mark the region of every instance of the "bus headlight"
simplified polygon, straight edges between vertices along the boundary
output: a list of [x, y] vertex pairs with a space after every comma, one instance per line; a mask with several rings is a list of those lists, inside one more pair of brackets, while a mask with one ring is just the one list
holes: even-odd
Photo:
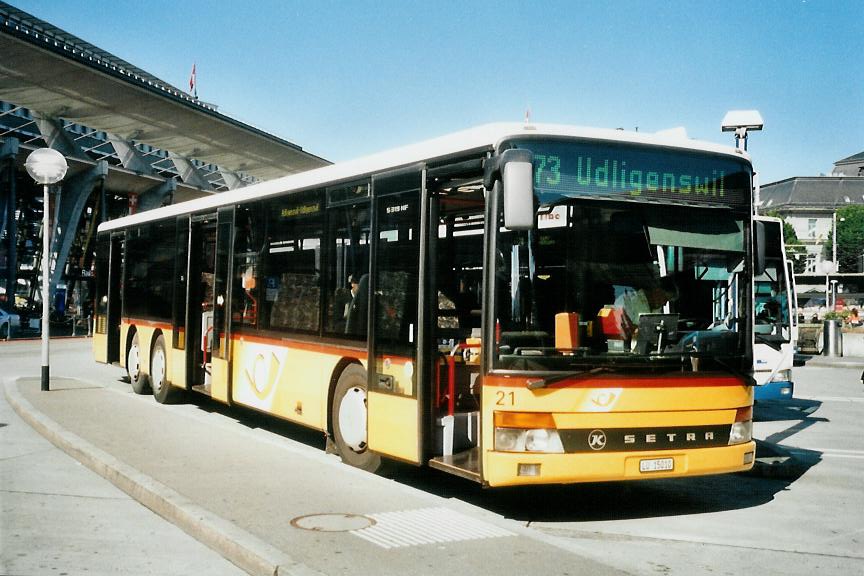
[[525, 451], [536, 451], [543, 452], [547, 449], [551, 435], [548, 430], [542, 429], [535, 430], [528, 430], [526, 436]]
[[527, 429], [505, 428], [495, 427], [495, 451], [519, 452], [564, 453], [564, 448], [557, 430], [553, 429]]
[[736, 413], [735, 422], [731, 425], [728, 445], [735, 445], [751, 441], [752, 437], [752, 406], [743, 408], [739, 408]]
[[749, 442], [752, 437], [752, 421], [747, 421], [745, 422], [737, 422], [733, 424], [730, 430], [729, 445], [734, 445]]
[[791, 369], [786, 369], [784, 370], [779, 370], [771, 377], [770, 382], [791, 382]]
[[505, 428], [496, 428], [495, 431], [494, 449], [497, 451], [506, 451], [511, 452], [520, 451], [524, 451], [525, 447], [525, 441], [526, 431], [524, 430]]

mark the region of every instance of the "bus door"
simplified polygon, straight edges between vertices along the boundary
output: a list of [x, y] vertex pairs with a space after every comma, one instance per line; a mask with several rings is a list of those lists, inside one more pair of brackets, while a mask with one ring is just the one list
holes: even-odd
[[211, 214], [192, 218], [190, 233], [188, 273], [188, 300], [186, 325], [187, 341], [187, 373], [192, 389], [204, 393], [224, 402], [229, 402], [230, 366], [230, 337], [228, 324], [230, 300], [230, 285], [229, 278], [234, 206], [218, 210], [218, 215]]
[[121, 283], [123, 263], [124, 233], [111, 234], [108, 258], [108, 276], [106, 322], [107, 344], [107, 355], [106, 362], [111, 363], [120, 362], [120, 329], [122, 309]]
[[[171, 345], [173, 358], [184, 358], [187, 345], [186, 321], [187, 315], [189, 243], [190, 235], [190, 224], [188, 216], [181, 216], [176, 219], [175, 236], [176, 249], [174, 267], [174, 290], [172, 306], [172, 338]], [[178, 386], [186, 388], [187, 384], [186, 363], [176, 362], [169, 362], [169, 381]]]
[[211, 396], [226, 403], [230, 402], [231, 367], [230, 310], [231, 300], [231, 277], [234, 230], [234, 205], [218, 209], [214, 287], [212, 355], [212, 377]]
[[426, 263], [427, 308], [432, 316], [429, 323], [432, 334], [429, 344], [431, 374], [426, 377], [430, 383], [429, 400], [431, 418], [427, 423], [429, 466], [476, 481], [481, 481], [479, 438], [482, 387], [480, 357], [482, 312], [485, 203], [482, 187], [465, 185], [477, 171], [467, 171], [459, 165], [436, 168], [426, 180], [430, 189], [430, 225]]
[[422, 183], [423, 171], [415, 168], [373, 177], [373, 250], [369, 282], [370, 302], [369, 320], [372, 328], [369, 332], [368, 407], [367, 431], [369, 448], [378, 453], [412, 463], [420, 463], [423, 454], [422, 409], [424, 396], [422, 387], [423, 355], [417, 354], [425, 338], [418, 313], [421, 279], [421, 193], [426, 194]]
[[192, 389], [210, 394], [211, 376], [213, 303], [214, 299], [213, 291], [215, 264], [216, 222], [216, 214], [193, 217], [190, 224], [190, 235], [188, 257], [188, 273], [186, 321], [187, 381]]

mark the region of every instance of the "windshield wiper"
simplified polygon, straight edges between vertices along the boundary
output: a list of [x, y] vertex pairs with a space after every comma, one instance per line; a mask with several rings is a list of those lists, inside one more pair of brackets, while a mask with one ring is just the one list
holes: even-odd
[[548, 385], [578, 376], [591, 374], [592, 375], [612, 371], [609, 367], [595, 367], [595, 368], [559, 374], [543, 378], [527, 381], [527, 389], [532, 390], [541, 389], [547, 387]]

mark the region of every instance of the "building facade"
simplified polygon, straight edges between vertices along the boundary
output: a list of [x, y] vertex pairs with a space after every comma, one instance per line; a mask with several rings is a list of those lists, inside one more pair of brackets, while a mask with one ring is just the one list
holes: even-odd
[[864, 176], [864, 152], [859, 153], [837, 161], [832, 172], [832, 176]]
[[758, 209], [761, 214], [770, 213], [778, 215], [794, 228], [801, 253], [795, 265], [797, 290], [802, 307], [831, 307], [835, 303], [850, 306], [857, 306], [864, 303], [864, 253], [853, 269], [837, 269], [829, 242], [834, 236], [838, 210], [851, 205], [864, 205], [864, 152], [836, 162], [831, 176], [795, 177], [768, 184], [761, 188]]

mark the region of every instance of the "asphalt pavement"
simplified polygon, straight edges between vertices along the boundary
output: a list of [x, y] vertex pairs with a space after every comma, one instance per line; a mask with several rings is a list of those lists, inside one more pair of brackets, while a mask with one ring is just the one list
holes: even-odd
[[864, 453], [854, 435], [864, 404], [858, 375], [864, 359], [809, 358], [805, 369], [796, 370], [796, 400], [757, 406], [757, 464], [752, 473], [679, 480], [523, 489], [481, 490], [475, 484], [430, 470], [406, 468], [385, 478], [353, 469], [323, 451], [323, 435], [247, 411], [227, 408], [200, 397], [190, 403], [168, 406], [132, 393], [119, 368], [92, 363], [87, 339], [52, 342], [52, 391], [40, 392], [38, 342], [0, 344], [0, 373], [7, 399], [27, 425], [0, 402], [0, 426], [3, 521], [0, 532], [0, 574], [236, 574], [239, 568], [251, 574], [341, 575], [386, 574], [711, 574], [755, 570], [764, 574], [864, 573], [864, 560], [859, 541], [861, 492], [857, 485]]
[[[54, 444], [152, 510], [251, 574], [340, 575], [374, 574], [383, 575], [462, 573], [507, 575], [538, 574], [621, 574], [618, 570], [555, 545], [554, 538], [537, 533], [516, 522], [455, 499], [445, 498], [343, 465], [337, 457], [324, 453], [321, 435], [306, 436], [309, 445], [259, 428], [254, 413], [235, 420], [234, 413], [208, 402], [170, 406], [159, 405], [150, 396], [137, 396], [120, 380], [121, 370], [84, 364], [73, 355], [88, 354], [87, 349], [75, 342], [66, 345], [71, 360], [52, 370], [51, 391], [41, 392], [38, 377], [16, 376], [22, 365], [6, 371], [5, 397], [21, 417]], [[23, 366], [31, 354], [38, 358], [38, 344], [20, 344]]]

